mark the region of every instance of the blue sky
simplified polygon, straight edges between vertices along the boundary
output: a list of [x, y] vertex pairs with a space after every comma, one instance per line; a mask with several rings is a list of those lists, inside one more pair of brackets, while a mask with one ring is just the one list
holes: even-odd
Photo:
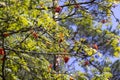
[[[118, 5], [116, 7], [111, 9], [113, 11], [116, 18], [117, 18], [120, 20], [120, 4], [116, 4]], [[118, 22], [116, 22], [116, 20], [113, 15], [112, 17], [111, 15], [112, 20], [112, 24], [114, 26], [112, 26], [114, 30], [118, 24]], [[81, 70], [81, 66], [80, 68], [78, 64], [80, 63], [77, 62], [73, 64], [75, 66], [75, 70]], [[71, 58], [68, 64], [67, 65], [72, 63], [75, 59], [76, 58]], [[116, 61], [118, 58], [111, 58], [112, 62]], [[75, 28], [74, 28], [75, 30], [77, 29]], [[73, 25], [72, 26], [73, 28]], [[105, 26], [105, 25], [104, 24], [104, 26]], [[83, 70], [82, 69], [82, 71], [83, 71]]]
[[[112, 8], [112, 10], [114, 13], [117, 19], [118, 18], [120, 21], [120, 4], [119, 4], [114, 8]], [[118, 24], [118, 22], [116, 22], [115, 18], [112, 16], [113, 27], [116, 27]]]
[[[82, 69], [83, 68], [78, 65], [80, 63], [77, 61], [75, 62], [73, 61], [77, 58], [70, 58], [69, 62], [65, 65], [66, 67], [72, 63], [73, 62], [74, 62], [73, 65], [71, 66], [73, 69], [73, 66], [75, 70], [79, 70], [84, 72], [84, 70]], [[111, 9], [113, 11], [116, 18], [117, 18], [120, 20], [120, 4], [116, 4], [118, 5], [116, 7]], [[112, 17], [111, 15], [112, 21], [112, 26], [113, 24], [112, 29], [115, 29], [118, 24], [118, 22], [116, 22], [116, 20], [113, 15]], [[77, 27], [76, 29], [75, 25], [72, 25], [69, 27], [73, 28], [74, 31], [76, 31]], [[118, 58], [111, 58], [112, 62], [116, 61]], [[64, 3], [64, 0], [60, 0], [63, 1], [63, 2], [59, 3], [59, 5], [63, 5]], [[103, 29], [107, 28], [106, 27], [106, 25], [103, 25]], [[67, 71], [69, 71], [68, 69]]]

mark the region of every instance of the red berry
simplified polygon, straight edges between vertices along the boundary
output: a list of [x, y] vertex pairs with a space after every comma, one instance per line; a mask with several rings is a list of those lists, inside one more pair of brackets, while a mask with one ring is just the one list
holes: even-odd
[[73, 7], [77, 8], [81, 7], [77, 4]]
[[104, 23], [102, 24], [106, 23], [106, 21], [104, 18], [102, 21], [101, 19], [101, 23]]
[[60, 13], [62, 9], [63, 8], [59, 6], [55, 8], [55, 12]]
[[98, 48], [97, 44], [93, 44], [93, 48], [97, 50], [98, 50]]
[[50, 63], [49, 68], [52, 68], [53, 65], [51, 64]]
[[70, 80], [74, 80], [74, 78], [70, 76]]
[[84, 66], [85, 66], [89, 65], [89, 61], [85, 61]]
[[51, 72], [52, 66], [54, 65], [50, 64], [48, 67], [48, 71]]
[[35, 32], [32, 33], [32, 34], [35, 39], [39, 38], [38, 37], [38, 34]]
[[69, 60], [69, 57], [67, 56], [64, 57], [64, 61], [66, 64]]
[[3, 48], [0, 48], [0, 55], [4, 55], [4, 51]]
[[4, 37], [6, 37], [10, 35], [6, 32], [4, 33], [3, 34]]

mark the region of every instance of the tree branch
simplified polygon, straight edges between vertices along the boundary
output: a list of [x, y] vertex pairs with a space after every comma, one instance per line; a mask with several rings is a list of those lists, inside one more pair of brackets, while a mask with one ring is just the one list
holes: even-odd
[[[60, 7], [64, 7], [77, 5], [85, 4], [89, 4], [95, 2], [95, 0], [92, 0], [88, 2], [83, 2], [71, 4], [68, 4], [60, 6]], [[54, 6], [52, 7], [47, 7], [47, 9], [54, 9], [56, 7]], [[42, 10], [46, 10], [46, 8], [37, 8], [35, 9]]]

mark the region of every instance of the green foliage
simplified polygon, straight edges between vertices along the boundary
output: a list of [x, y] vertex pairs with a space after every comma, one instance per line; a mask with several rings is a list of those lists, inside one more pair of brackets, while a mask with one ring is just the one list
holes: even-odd
[[[119, 42], [120, 36], [111, 31], [106, 29], [102, 30], [103, 23], [100, 23], [101, 19], [102, 20], [101, 16], [106, 18], [109, 19], [110, 15], [110, 10], [112, 6], [112, 0], [106, 0], [98, 4], [95, 4], [99, 2], [93, 0], [89, 0], [91, 1], [86, 3], [82, 2], [79, 2], [79, 0], [74, 2], [69, 1], [71, 2], [66, 1], [60, 4], [63, 4], [62, 9], [63, 10], [59, 12], [61, 13], [56, 13], [54, 9], [58, 4], [60, 2], [54, 2], [51, 0], [1, 0], [0, 3], [0, 60], [0, 80], [56, 80], [68, 80], [72, 77], [75, 79], [80, 80], [85, 80], [90, 76], [87, 72], [89, 67], [93, 69], [89, 70], [93, 75], [93, 77], [90, 77], [93, 80], [107, 80], [113, 76], [110, 72], [110, 67], [107, 65], [96, 65], [98, 66], [94, 65], [100, 61], [94, 57], [96, 54], [99, 55], [105, 54], [101, 52], [103, 51], [107, 54], [108, 51], [112, 56], [119, 57], [120, 49]], [[74, 71], [70, 73], [69, 74], [69, 69], [67, 72], [65, 68], [66, 63], [64, 59], [66, 55], [68, 59], [72, 56], [79, 60], [80, 62], [80, 66], [85, 69], [86, 73], [78, 72]], [[70, 29], [70, 25], [74, 25], [78, 29], [75, 31]], [[98, 6], [96, 11], [93, 5], [86, 5], [91, 3]], [[78, 2], [80, 7], [79, 8], [75, 8], [75, 6]], [[67, 8], [67, 12], [64, 11], [65, 7]], [[91, 8], [90, 11], [87, 7], [87, 6]], [[70, 75], [74, 72], [73, 76]], [[50, 64], [52, 64], [52, 67], [50, 67]], [[99, 69], [99, 66], [103, 67]], [[100, 74], [94, 74], [98, 72]], [[87, 59], [89, 61], [84, 61]], [[93, 45], [96, 44], [95, 46]], [[102, 71], [100, 70], [103, 69]]]

